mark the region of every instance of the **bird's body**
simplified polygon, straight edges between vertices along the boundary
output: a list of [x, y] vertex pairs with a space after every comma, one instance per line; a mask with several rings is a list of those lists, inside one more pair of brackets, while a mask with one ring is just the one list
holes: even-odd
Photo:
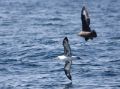
[[68, 60], [68, 57], [64, 55], [60, 55], [62, 56], [58, 56], [57, 58], [62, 61], [64, 61]]
[[69, 60], [72, 59], [70, 60], [78, 58], [77, 56], [73, 56], [69, 57], [64, 55], [61, 55], [59, 56], [55, 59], [63, 61]]
[[85, 37], [91, 37], [91, 34], [90, 36], [91, 32], [85, 31], [81, 31], [79, 34], [80, 36]]

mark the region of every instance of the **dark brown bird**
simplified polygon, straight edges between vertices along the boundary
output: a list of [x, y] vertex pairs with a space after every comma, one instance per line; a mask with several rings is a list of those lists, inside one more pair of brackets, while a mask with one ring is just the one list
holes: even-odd
[[77, 35], [81, 35], [80, 36], [85, 38], [86, 41], [90, 39], [94, 39], [92, 38], [97, 37], [97, 34], [95, 30], [91, 30], [90, 25], [90, 19], [88, 13], [88, 12], [85, 6], [83, 6], [81, 13], [82, 29], [82, 31]]

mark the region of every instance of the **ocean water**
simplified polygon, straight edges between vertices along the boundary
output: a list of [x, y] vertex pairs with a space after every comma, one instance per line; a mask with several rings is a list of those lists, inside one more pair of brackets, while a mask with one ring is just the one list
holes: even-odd
[[[0, 0], [0, 89], [120, 89], [120, 0], [85, 0], [68, 0]], [[72, 52], [73, 55], [78, 57], [73, 60], [71, 73], [73, 81], [68, 80], [64, 72], [64, 62], [59, 61], [54, 59], [58, 56], [63, 54], [63, 50], [62, 41], [65, 36], [67, 36], [69, 40]], [[77, 35], [80, 31], [82, 27], [81, 26], [81, 10], [83, 5], [87, 6], [91, 20], [91, 28], [96, 30], [98, 37], [94, 39], [87, 42], [81, 37]]]

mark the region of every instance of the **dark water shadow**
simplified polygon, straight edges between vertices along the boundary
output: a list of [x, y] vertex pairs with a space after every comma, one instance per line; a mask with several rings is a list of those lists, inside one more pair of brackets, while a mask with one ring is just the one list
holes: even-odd
[[70, 82], [66, 84], [65, 85], [63, 89], [68, 89], [72, 87], [72, 82]]

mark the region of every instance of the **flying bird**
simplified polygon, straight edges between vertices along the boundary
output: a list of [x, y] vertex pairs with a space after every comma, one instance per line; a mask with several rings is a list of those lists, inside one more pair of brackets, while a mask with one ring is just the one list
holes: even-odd
[[68, 39], [66, 36], [63, 41], [64, 50], [64, 54], [67, 58], [68, 56], [68, 60], [65, 61], [65, 64], [64, 69], [65, 73], [68, 78], [68, 79], [72, 80], [72, 78], [70, 72], [72, 62], [71, 57], [72, 55], [71, 50]]
[[72, 77], [70, 73], [71, 71], [72, 57], [71, 49], [69, 43], [69, 41], [67, 37], [65, 37], [63, 41], [64, 53], [64, 55], [60, 56], [58, 56], [58, 59], [65, 61], [64, 71], [66, 76], [67, 76], [68, 79], [72, 80]]
[[86, 7], [84, 5], [81, 12], [81, 15], [82, 27], [82, 31], [77, 35], [81, 35], [79, 36], [84, 37], [87, 42], [89, 39], [94, 39], [92, 38], [97, 37], [97, 34], [95, 30], [91, 30], [90, 25], [90, 18]]

